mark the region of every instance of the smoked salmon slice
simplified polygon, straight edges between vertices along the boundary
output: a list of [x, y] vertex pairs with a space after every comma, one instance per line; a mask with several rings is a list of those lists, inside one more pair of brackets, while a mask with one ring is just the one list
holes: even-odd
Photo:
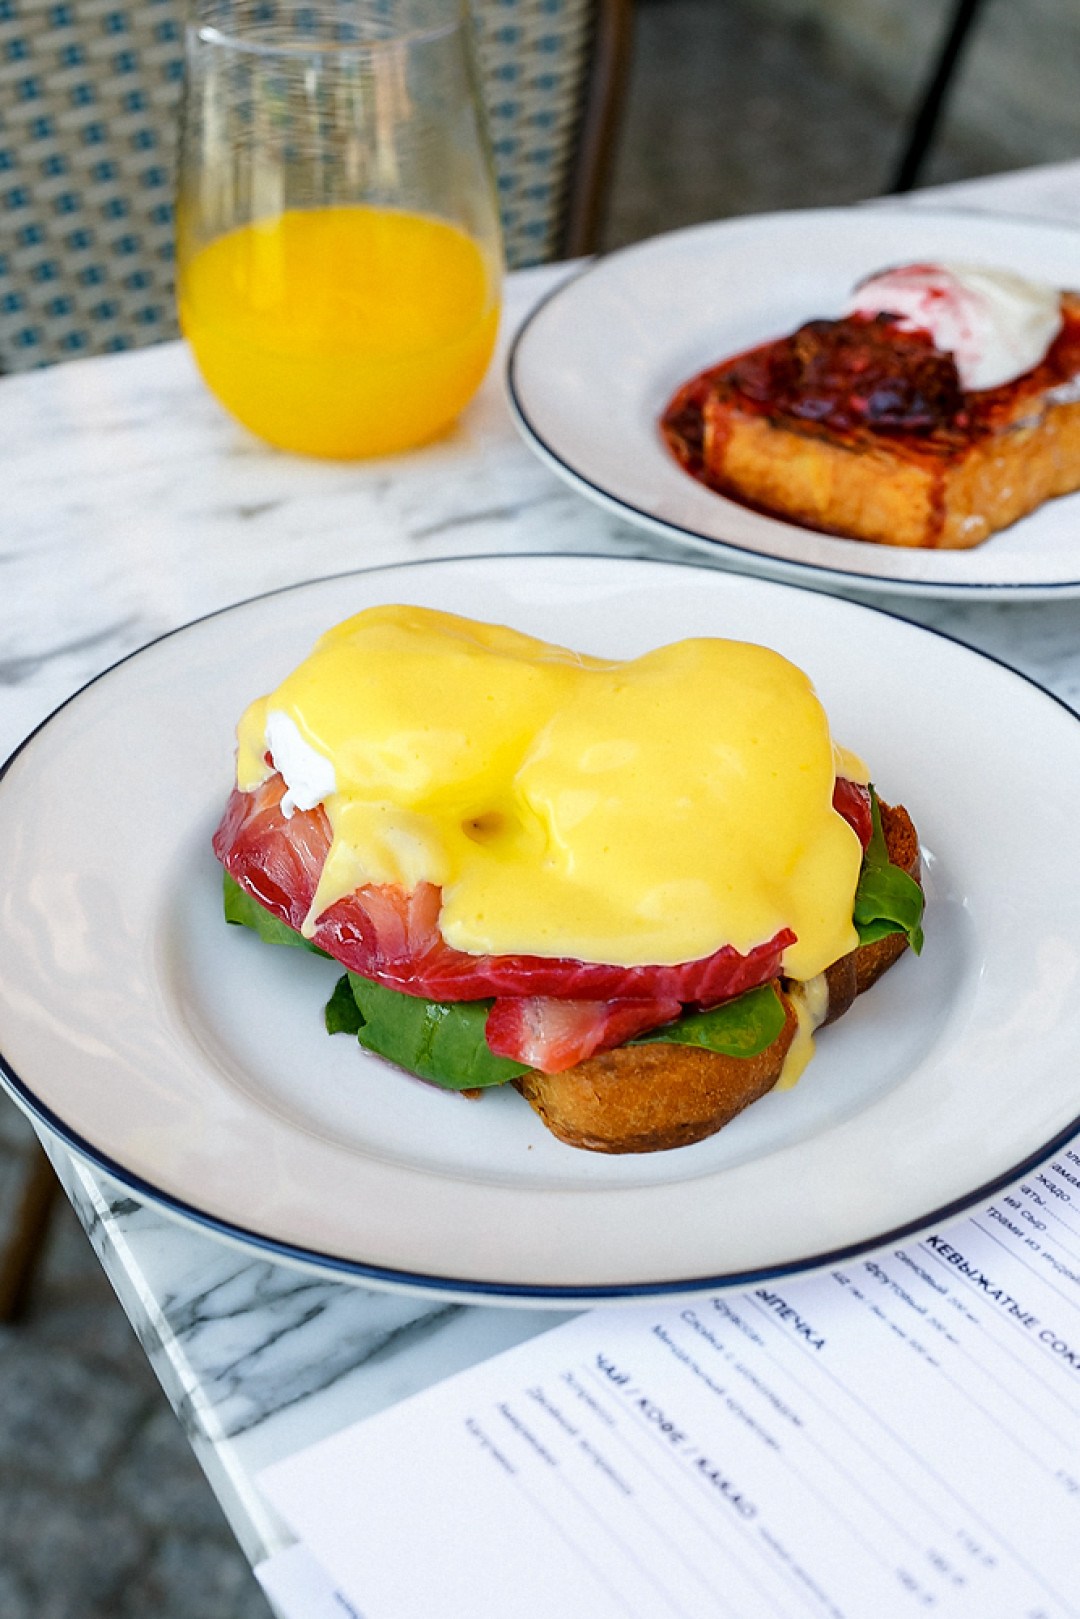
[[[554, 1073], [676, 1018], [684, 1006], [712, 1007], [779, 976], [782, 953], [796, 938], [789, 928], [743, 955], [726, 945], [707, 958], [677, 965], [622, 966], [522, 955], [471, 955], [449, 947], [438, 930], [442, 890], [423, 882], [409, 892], [397, 885], [368, 884], [331, 906], [317, 920], [311, 941], [352, 971], [403, 993], [439, 1001], [496, 999], [485, 1030], [491, 1051]], [[275, 773], [250, 794], [234, 789], [213, 841], [214, 851], [231, 876], [269, 912], [299, 931], [310, 910], [333, 834], [322, 808], [285, 815], [281, 808], [286, 783]], [[833, 804], [866, 844], [872, 831], [868, 789], [838, 779]]]
[[[715, 1005], [777, 976], [782, 953], [796, 938], [788, 928], [744, 955], [726, 945], [709, 957], [677, 965], [622, 966], [524, 955], [469, 955], [446, 944], [438, 930], [441, 890], [423, 882], [409, 892], [396, 885], [365, 885], [327, 909], [318, 919], [311, 941], [353, 971], [403, 992], [443, 1001], [509, 996], [547, 996], [590, 1001], [656, 1000]], [[250, 794], [234, 791], [213, 841], [215, 853], [238, 884], [274, 915], [299, 931], [308, 914], [332, 836], [323, 810], [297, 811], [287, 819], [279, 807], [286, 787], [277, 774]]]

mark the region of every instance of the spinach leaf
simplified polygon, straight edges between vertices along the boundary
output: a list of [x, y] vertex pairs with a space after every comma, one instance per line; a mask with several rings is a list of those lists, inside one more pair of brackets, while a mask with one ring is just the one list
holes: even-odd
[[356, 1036], [362, 1027], [364, 1020], [352, 992], [349, 977], [345, 973], [337, 982], [333, 993], [325, 1008], [324, 1014], [326, 1029], [329, 1034], [344, 1033]]
[[768, 983], [710, 1010], [686, 1012], [678, 1019], [634, 1039], [629, 1044], [666, 1042], [697, 1046], [734, 1057], [749, 1058], [761, 1053], [776, 1040], [785, 1025], [785, 1011], [773, 984]]
[[924, 940], [921, 924], [924, 900], [921, 888], [910, 875], [901, 868], [890, 863], [883, 831], [877, 794], [870, 788], [873, 834], [864, 855], [854, 902], [853, 919], [862, 945], [898, 932], [905, 933], [914, 952], [920, 954]]
[[333, 959], [287, 924], [275, 917], [244, 890], [225, 872], [223, 876], [223, 895], [224, 913], [228, 923], [252, 928], [265, 942], [302, 947], [327, 959]]
[[404, 994], [350, 972], [348, 980], [363, 1023], [356, 1034], [361, 1045], [425, 1079], [451, 1090], [487, 1087], [501, 1084], [529, 1070], [527, 1065], [494, 1055], [486, 1043], [485, 1024], [493, 1000], [442, 1003]]

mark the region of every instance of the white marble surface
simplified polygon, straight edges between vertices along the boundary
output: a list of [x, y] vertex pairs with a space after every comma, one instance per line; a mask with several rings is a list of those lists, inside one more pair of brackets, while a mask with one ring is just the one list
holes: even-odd
[[[0, 758], [86, 679], [158, 634], [245, 596], [356, 567], [435, 556], [556, 550], [708, 561], [626, 526], [567, 489], [518, 442], [507, 415], [498, 364], [454, 435], [413, 455], [353, 466], [305, 461], [265, 449], [228, 420], [200, 386], [183, 346], [171, 344], [126, 355], [82, 361], [0, 381], [4, 493], [0, 527]], [[252, 1483], [258, 1467], [563, 1318], [551, 1312], [471, 1308], [362, 1290], [277, 1266], [175, 1223], [53, 1147], [60, 1175], [241, 1540], [253, 1561], [282, 1543], [282, 1533]], [[1080, 711], [1080, 602], [950, 604], [889, 599], [887, 609], [942, 629], [1030, 674]], [[1080, 163], [917, 194], [911, 206], [955, 205], [1080, 223]], [[525, 272], [509, 281], [506, 331], [560, 273], [560, 269]]]

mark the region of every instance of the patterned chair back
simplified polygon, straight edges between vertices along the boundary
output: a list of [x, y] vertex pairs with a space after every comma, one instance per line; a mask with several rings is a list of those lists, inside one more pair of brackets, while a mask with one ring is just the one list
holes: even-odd
[[[172, 199], [176, 112], [183, 70], [183, 8], [180, 0], [0, 0], [0, 371], [18, 371], [81, 355], [129, 348], [175, 336]], [[598, 0], [471, 0], [477, 28], [481, 72], [495, 161], [508, 265], [513, 268], [544, 261], [559, 253], [590, 65]]]

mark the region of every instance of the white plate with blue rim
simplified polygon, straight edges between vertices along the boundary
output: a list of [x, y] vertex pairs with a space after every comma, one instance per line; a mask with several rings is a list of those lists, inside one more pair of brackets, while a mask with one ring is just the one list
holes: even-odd
[[558, 288], [532, 313], [516, 337], [508, 361], [508, 390], [514, 417], [526, 441], [549, 466], [579, 491], [629, 522], [705, 554], [719, 565], [809, 584], [844, 584], [879, 592], [954, 598], [1039, 599], [1080, 594], [1080, 493], [1060, 497], [969, 551], [906, 549], [832, 537], [746, 508], [697, 482], [675, 462], [657, 426], [666, 403], [683, 382], [727, 357], [796, 329], [811, 318], [838, 316], [856, 281], [898, 263], [946, 259], [1001, 267], [1062, 288], [1080, 289], [1080, 231], [1052, 223], [926, 208], [876, 206], [787, 212], [705, 224], [659, 236], [607, 255]]
[[[1058, 701], [1016, 673], [935, 633], [849, 601], [712, 569], [616, 559], [542, 556], [453, 560], [375, 570], [304, 585], [234, 607], [164, 637], [100, 676], [55, 713], [9, 760], [0, 779], [0, 845], [6, 850], [0, 922], [0, 1047], [4, 1083], [22, 1107], [84, 1159], [175, 1216], [269, 1257], [358, 1282], [480, 1302], [561, 1306], [693, 1294], [832, 1265], [960, 1215], [1051, 1154], [1080, 1127], [1080, 867], [1068, 857], [1080, 787], [1080, 721]], [[495, 621], [603, 656], [630, 656], [685, 635], [729, 635], [773, 645], [810, 673], [841, 741], [867, 759], [884, 798], [908, 806], [924, 842], [928, 903], [924, 954], [905, 957], [818, 1042], [818, 1054], [795, 1089], [765, 1096], [714, 1138], [674, 1151], [619, 1159], [561, 1145], [510, 1087], [470, 1101], [424, 1084], [324, 1030], [321, 1011], [338, 975], [334, 964], [225, 925], [210, 838], [231, 787], [234, 724], [250, 698], [275, 686], [328, 626], [365, 607], [389, 601], [425, 604]]]

